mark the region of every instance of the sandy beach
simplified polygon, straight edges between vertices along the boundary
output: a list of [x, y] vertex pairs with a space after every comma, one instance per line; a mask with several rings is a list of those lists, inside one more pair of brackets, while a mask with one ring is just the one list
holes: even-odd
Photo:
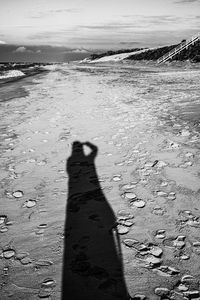
[[[199, 64], [173, 63], [161, 67], [152, 63], [124, 63], [87, 64], [66, 64], [49, 67], [49, 72], [2, 85], [0, 89], [0, 150], [1, 154], [0, 163], [0, 295], [2, 300], [35, 300], [41, 298], [55, 300], [62, 299], [63, 290], [69, 281], [72, 287], [69, 293], [82, 293], [82, 299], [110, 299], [126, 299], [126, 292], [134, 299], [147, 299], [151, 300], [166, 299], [200, 299], [200, 233], [200, 150], [199, 146], [200, 136]], [[72, 146], [75, 141], [88, 144], [82, 145], [84, 153], [79, 149], [72, 153]], [[71, 262], [67, 262], [69, 250]], [[70, 296], [69, 300], [80, 298]]]

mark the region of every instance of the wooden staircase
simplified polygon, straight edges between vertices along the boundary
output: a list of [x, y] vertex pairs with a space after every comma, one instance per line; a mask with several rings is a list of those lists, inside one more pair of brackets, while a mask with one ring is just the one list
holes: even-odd
[[161, 57], [157, 60], [157, 64], [163, 63], [174, 57], [176, 55], [185, 49], [187, 49], [190, 45], [194, 45], [196, 42], [200, 40], [200, 33], [198, 33], [191, 38], [183, 42], [173, 49]]

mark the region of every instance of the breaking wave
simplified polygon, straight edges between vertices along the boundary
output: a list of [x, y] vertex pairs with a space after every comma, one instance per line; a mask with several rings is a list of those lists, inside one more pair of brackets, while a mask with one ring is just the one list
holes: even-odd
[[0, 72], [0, 79], [4, 79], [8, 78], [17, 77], [25, 76], [25, 75], [22, 71], [18, 70], [9, 70], [11, 71]]

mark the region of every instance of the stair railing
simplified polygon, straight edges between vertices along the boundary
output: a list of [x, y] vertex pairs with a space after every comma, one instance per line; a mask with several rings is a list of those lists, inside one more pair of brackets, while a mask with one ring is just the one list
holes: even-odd
[[200, 33], [199, 33], [195, 35], [191, 38], [183, 42], [179, 45], [177, 46], [173, 49], [158, 59], [157, 62], [158, 64], [166, 61], [182, 51], [183, 50], [192, 44], [196, 43], [200, 38]]

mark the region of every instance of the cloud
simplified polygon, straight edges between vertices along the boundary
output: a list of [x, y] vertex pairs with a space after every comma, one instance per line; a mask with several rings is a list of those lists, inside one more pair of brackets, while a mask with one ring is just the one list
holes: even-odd
[[85, 25], [79, 26], [79, 28], [91, 30], [104, 30], [108, 31], [110, 30], [114, 30], [119, 29], [117, 30], [124, 29], [138, 28], [142, 28], [145, 26], [142, 24], [135, 24], [131, 22], [124, 22], [122, 23], [118, 22], [119, 23], [115, 22], [112, 23], [96, 25]]
[[[78, 47], [82, 47], [86, 49], [110, 49], [132, 47], [130, 48], [137, 47], [149, 47], [162, 46], [166, 45], [175, 44], [179, 42], [185, 38], [189, 37], [198, 32], [197, 28], [183, 29], [176, 30], [172, 27], [171, 29], [167, 28], [162, 28], [158, 29], [156, 28], [149, 30], [148, 28], [140, 31], [136, 30], [132, 30], [131, 33], [125, 34], [118, 31], [116, 34], [110, 33], [102, 35], [104, 36], [98, 35], [95, 31], [94, 35], [80, 36], [75, 36], [67, 44], [73, 47], [75, 45], [81, 45]], [[126, 44], [129, 38], [132, 43], [130, 45]]]
[[44, 31], [32, 34], [33, 35], [28, 36], [28, 39], [33, 40], [43, 40], [41, 41], [48, 40], [52, 40], [50, 39], [56, 40], [62, 38], [66, 39], [66, 36], [72, 35], [73, 36], [77, 29], [77, 28], [73, 27], [75, 28], [69, 29], [63, 29], [52, 31]]
[[50, 10], [43, 12], [44, 11], [38, 12], [38, 13], [31, 16], [29, 16], [33, 19], [38, 19], [47, 17], [52, 15], [63, 13], [76, 13], [80, 12], [80, 9], [70, 8], [68, 9], [60, 9]]
[[27, 47], [21, 46], [19, 47], [15, 50], [12, 52], [19, 53], [24, 53], [27, 52], [25, 53], [30, 52], [28, 53], [34, 52], [32, 50], [25, 48]]
[[125, 45], [128, 46], [141, 44], [141, 41], [131, 41], [133, 42], [129, 41], [131, 42], [127, 41], [128, 42], [125, 41], [123, 42], [118, 43], [121, 45]]
[[178, 24], [181, 22], [185, 22], [187, 18], [185, 17], [179, 17], [172, 15], [151, 16], [135, 15], [122, 15], [122, 20], [121, 20], [117, 22], [109, 22], [101, 24], [87, 25], [83, 25], [79, 26], [79, 29], [83, 29], [88, 30], [97, 31], [112, 32], [110, 31], [116, 32], [117, 29], [118, 33], [120, 31], [125, 31], [130, 32], [130, 30], [137, 30], [139, 31], [148, 29], [148, 30], [152, 27], [150, 26], [158, 27], [159, 29], [160, 25], [161, 25], [165, 27], [169, 25], [173, 26]]
[[1, 40], [0, 41], [0, 45], [6, 44], [6, 42]]
[[64, 13], [62, 12], [66, 13], [64, 12], [71, 13], [75, 13], [80, 12], [80, 9], [73, 8], [69, 9], [71, 8], [67, 9], [61, 9], [51, 10], [48, 12], [55, 13]]
[[73, 49], [69, 50], [66, 52], [64, 53], [88, 53], [89, 51], [83, 48], [76, 48], [78, 49]]
[[[186, 14], [182, 16], [178, 16], [171, 14], [155, 15], [147, 16], [139, 14], [129, 14], [120, 16], [119, 20], [100, 22], [80, 24], [78, 25], [72, 25], [69, 27], [61, 27], [60, 25], [52, 30], [52, 28], [45, 28], [44, 31], [40, 30], [34, 32], [26, 37], [33, 44], [38, 45], [38, 49], [42, 45], [62, 46], [72, 48], [70, 49], [64, 49], [63, 53], [67, 51], [77, 53], [84, 53], [85, 49], [92, 48], [97, 48], [130, 47], [136, 47], [160, 44], [177, 43], [175, 42], [190, 37], [194, 33], [199, 31], [199, 19], [194, 15]], [[28, 48], [33, 49], [30, 45]]]
[[182, 4], [195, 3], [200, 3], [200, 0], [178, 0], [173, 3]]
[[42, 52], [40, 49], [35, 49], [37, 50], [33, 49], [28, 49], [24, 46], [21, 46], [11, 52], [16, 53], [37, 53], [38, 54]]
[[[122, 18], [125, 18], [127, 23], [129, 22], [130, 23], [134, 24], [142, 23], [143, 25], [143, 27], [148, 27], [152, 25], [162, 25], [160, 24], [167, 25], [177, 23], [184, 19], [185, 21], [185, 18], [172, 15], [159, 15], [161, 16], [155, 15], [150, 16], [136, 15], [123, 15]], [[128, 22], [127, 21], [128, 19]]]

